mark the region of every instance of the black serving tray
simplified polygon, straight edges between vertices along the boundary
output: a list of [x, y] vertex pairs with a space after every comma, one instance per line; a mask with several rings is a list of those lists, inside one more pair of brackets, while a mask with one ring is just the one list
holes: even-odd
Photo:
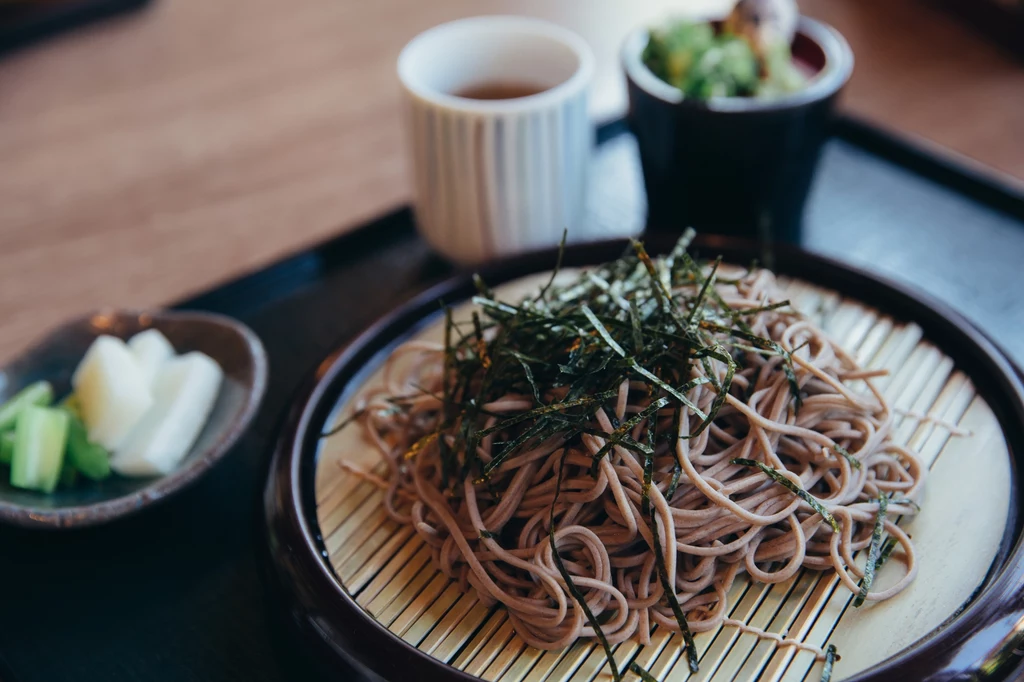
[[109, 17], [138, 9], [147, 4], [150, 0], [7, 0], [0, 3], [0, 54], [28, 45], [45, 38]]
[[[271, 378], [261, 414], [233, 453], [191, 490], [151, 511], [109, 526], [53, 535], [0, 528], [0, 680], [24, 682], [178, 680], [273, 681], [318, 679], [268, 603], [258, 553], [263, 536], [260, 503], [270, 442], [299, 385], [321, 359], [386, 312], [453, 273], [415, 234], [410, 212], [403, 208], [341, 237], [177, 305], [231, 314], [259, 333], [270, 357]], [[1018, 189], [858, 123], [844, 119], [826, 147], [808, 206], [804, 248], [923, 290], [972, 321], [1019, 363], [1024, 359], [1024, 273], [1024, 197]], [[601, 127], [592, 177], [593, 189], [588, 220], [596, 237], [623, 224], [640, 228], [645, 211], [634, 141], [620, 122]]]

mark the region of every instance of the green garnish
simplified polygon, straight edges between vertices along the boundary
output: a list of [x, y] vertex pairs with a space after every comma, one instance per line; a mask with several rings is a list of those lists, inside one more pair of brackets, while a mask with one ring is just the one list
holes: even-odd
[[789, 45], [783, 40], [766, 38], [773, 35], [760, 33], [758, 25], [750, 26], [746, 13], [737, 11], [729, 20], [719, 25], [706, 22], [677, 21], [651, 30], [647, 44], [641, 56], [644, 63], [657, 77], [680, 90], [688, 97], [701, 100], [718, 97], [778, 96], [798, 90], [805, 84], [805, 78], [794, 64]]
[[0, 406], [0, 431], [5, 431], [14, 427], [20, 414], [26, 407], [35, 406], [49, 406], [53, 399], [53, 390], [51, 384], [45, 381], [39, 381], [25, 387]]
[[880, 495], [878, 499], [879, 504], [864, 572], [864, 576], [861, 582], [860, 590], [853, 603], [854, 607], [860, 607], [864, 602], [873, 583], [882, 548], [882, 538], [888, 505], [888, 498], [884, 495]]
[[840, 526], [832, 514], [826, 509], [822, 503], [804, 489], [798, 486], [777, 470], [759, 461], [740, 458], [731, 459], [731, 464], [757, 468], [778, 483], [784, 486], [809, 505], [828, 522], [835, 532], [840, 532]]

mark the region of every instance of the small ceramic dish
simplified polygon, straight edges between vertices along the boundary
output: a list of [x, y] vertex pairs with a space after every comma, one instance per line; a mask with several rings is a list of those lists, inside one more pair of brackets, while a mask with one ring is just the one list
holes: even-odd
[[166, 336], [178, 353], [199, 350], [214, 359], [223, 369], [224, 379], [212, 412], [190, 453], [176, 470], [161, 478], [126, 478], [115, 475], [102, 482], [82, 482], [74, 487], [45, 494], [10, 487], [6, 475], [0, 476], [0, 523], [39, 528], [66, 528], [99, 525], [137, 512], [176, 493], [197, 480], [232, 447], [252, 420], [265, 392], [268, 370], [266, 353], [257, 335], [244, 325], [228, 317], [200, 312], [172, 311], [141, 312], [109, 310], [89, 315], [59, 326], [17, 358], [0, 368], [0, 403], [26, 385], [44, 379], [51, 382], [58, 397], [69, 393], [72, 373], [94, 339], [103, 333], [125, 339], [145, 329], [155, 328]]

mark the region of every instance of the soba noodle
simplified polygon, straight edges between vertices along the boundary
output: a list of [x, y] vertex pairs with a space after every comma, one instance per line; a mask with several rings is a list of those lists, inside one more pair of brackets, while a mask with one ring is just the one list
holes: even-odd
[[[491, 321], [449, 325], [446, 345], [411, 340], [395, 351], [385, 367], [383, 385], [362, 396], [358, 417], [386, 464], [386, 512], [397, 521], [411, 526], [431, 548], [436, 566], [487, 604], [503, 604], [519, 636], [529, 645], [550, 651], [595, 636], [613, 644], [632, 638], [648, 645], [654, 627], [703, 632], [727, 624], [823, 655], [822, 650], [731, 620], [727, 595], [740, 573], [757, 583], [782, 583], [804, 569], [834, 571], [846, 588], [870, 602], [892, 598], [914, 579], [917, 569], [913, 544], [893, 519], [915, 514], [926, 471], [916, 455], [890, 441], [892, 411], [865, 371], [816, 326], [784, 304], [770, 271], [695, 265], [679, 248], [666, 260], [627, 257], [514, 306], [496, 302], [485, 288], [479, 302]], [[877, 528], [891, 540], [882, 553], [903, 564], [902, 577], [888, 587], [863, 590], [864, 571], [853, 559], [863, 549], [881, 555]], [[580, 395], [594, 366], [604, 372]], [[674, 600], [686, 619], [674, 616]], [[673, 352], [687, 359], [672, 365]]]

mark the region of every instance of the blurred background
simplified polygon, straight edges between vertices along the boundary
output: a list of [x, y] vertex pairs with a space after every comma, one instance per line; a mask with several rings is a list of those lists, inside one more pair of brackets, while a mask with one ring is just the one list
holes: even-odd
[[[398, 51], [414, 35], [435, 24], [469, 14], [518, 13], [549, 18], [583, 35], [598, 56], [592, 115], [601, 122], [625, 113], [625, 83], [618, 61], [619, 44], [629, 29], [670, 12], [697, 15], [723, 13], [731, 3], [714, 0], [523, 0], [516, 2], [497, 0], [301, 0], [153, 0], [122, 14], [41, 40], [30, 40], [41, 27], [25, 19], [28, 9], [60, 10], [89, 3], [50, 1], [0, 4], [6, 50], [0, 58], [0, 336], [0, 358], [6, 358], [63, 318], [100, 306], [148, 306], [171, 302], [244, 274], [351, 228], [408, 200], [410, 194], [395, 68]], [[1010, 0], [976, 0], [963, 7], [933, 0], [802, 0], [801, 11], [836, 26], [853, 47], [857, 64], [841, 110], [899, 134], [916, 138], [1016, 187], [1024, 186], [1024, 67], [1010, 47], [1024, 44], [1020, 28], [1021, 3]]]

